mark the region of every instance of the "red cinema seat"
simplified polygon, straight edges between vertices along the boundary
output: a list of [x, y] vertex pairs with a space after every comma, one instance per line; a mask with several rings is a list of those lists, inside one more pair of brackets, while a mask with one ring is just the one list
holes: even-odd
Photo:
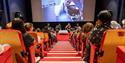
[[[101, 50], [105, 51], [104, 52], [103, 56], [102, 57], [98, 57], [98, 63], [116, 63], [116, 58], [117, 56], [116, 51], [116, 47], [119, 46], [124, 46], [125, 44], [125, 30], [123, 29], [110, 29], [109, 31], [108, 29], [102, 39], [102, 40], [101, 44], [102, 42], [100, 49]], [[109, 56], [110, 56], [110, 57], [109, 58]]]
[[[104, 43], [105, 35], [106, 37], [106, 32], [104, 32], [103, 35], [101, 42], [101, 43], [100, 47], [98, 51], [96, 50], [98, 49], [95, 44], [90, 43], [90, 48], [91, 46], [90, 51], [90, 63], [94, 63], [94, 61], [98, 61], [96, 62], [99, 63], [99, 55], [102, 54], [103, 54], [102, 48]], [[97, 57], [95, 57], [96, 53], [97, 51], [99, 53]]]
[[3, 53], [0, 54], [0, 63], [13, 63], [12, 52], [12, 47], [10, 46], [7, 46], [3, 47], [4, 49]]
[[42, 42], [40, 35], [39, 37], [38, 33], [34, 32], [27, 32], [36, 40], [34, 41], [35, 43], [36, 50], [35, 48], [35, 54], [40, 55], [38, 56], [43, 57], [44, 56], [43, 52], [44, 54], [43, 49], [43, 40]]
[[3, 29], [1, 30], [0, 31], [0, 44], [10, 44], [12, 47], [12, 51], [13, 55], [12, 53], [13, 61], [13, 63], [28, 63], [28, 60], [30, 60], [31, 63], [35, 63], [35, 57], [34, 50], [35, 52], [34, 48], [34, 45], [33, 44], [27, 49], [29, 49], [30, 57], [29, 59], [28, 57], [26, 54], [26, 48], [25, 48], [23, 39], [22, 34], [21, 32], [17, 30], [7, 29]]
[[2, 30], [4, 29], [0, 30], [0, 44], [10, 44], [12, 46], [12, 50], [13, 54], [12, 55], [13, 59], [13, 63], [18, 63], [18, 61], [16, 59], [16, 55], [14, 54], [18, 54], [20, 58], [22, 58], [24, 63], [27, 63], [28, 61], [27, 57], [25, 56], [26, 57], [22, 57], [21, 52], [26, 52], [26, 51], [23, 40], [22, 35], [20, 31], [7, 29], [5, 30], [6, 29]]
[[37, 32], [38, 36], [40, 36], [41, 40], [42, 50], [42, 56], [45, 56], [44, 45], [44, 36], [43, 32]]
[[117, 55], [116, 59], [116, 63], [125, 63], [125, 46], [118, 46], [116, 50]]

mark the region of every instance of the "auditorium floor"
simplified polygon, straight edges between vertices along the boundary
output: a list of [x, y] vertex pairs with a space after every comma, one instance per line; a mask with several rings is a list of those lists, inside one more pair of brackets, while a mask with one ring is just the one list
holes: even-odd
[[73, 48], [69, 42], [70, 41], [58, 41], [54, 46], [47, 54], [47, 56], [42, 59], [41, 59], [40, 63], [85, 63], [81, 60], [83, 59], [81, 58], [79, 54], [78, 56], [78, 52], [76, 52], [74, 48]]

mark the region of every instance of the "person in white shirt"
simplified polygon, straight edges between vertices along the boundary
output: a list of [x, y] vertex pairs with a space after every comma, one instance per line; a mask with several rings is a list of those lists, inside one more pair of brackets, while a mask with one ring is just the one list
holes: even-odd
[[120, 29], [121, 27], [121, 26], [118, 22], [113, 20], [112, 22], [111, 20], [111, 28], [114, 29]]

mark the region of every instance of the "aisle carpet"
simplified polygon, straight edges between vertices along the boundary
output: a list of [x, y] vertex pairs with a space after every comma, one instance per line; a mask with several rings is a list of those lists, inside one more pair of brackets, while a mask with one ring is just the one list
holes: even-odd
[[71, 45], [69, 42], [70, 41], [58, 41], [53, 47], [47, 54], [47, 56], [40, 60], [40, 63], [84, 63], [81, 58], [79, 54], [78, 55], [78, 51], [77, 53], [76, 51]]

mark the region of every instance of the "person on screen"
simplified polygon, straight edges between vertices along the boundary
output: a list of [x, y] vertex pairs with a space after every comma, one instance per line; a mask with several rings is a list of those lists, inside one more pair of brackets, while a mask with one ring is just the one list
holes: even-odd
[[[84, 60], [85, 61], [87, 62], [85, 63], [89, 63], [90, 57], [90, 49], [91, 51], [90, 47], [90, 43], [94, 44], [97, 48], [96, 52], [98, 52], [100, 47], [101, 41], [104, 31], [105, 31], [111, 28], [110, 25], [110, 21], [112, 20], [112, 16], [110, 12], [107, 10], [103, 10], [102, 12], [101, 10], [97, 16], [97, 21], [95, 22], [98, 22], [98, 26], [95, 26], [91, 32], [90, 37], [88, 39], [88, 43], [86, 47], [86, 54]], [[96, 53], [94, 59], [98, 58], [97, 57], [98, 55]], [[98, 63], [96, 62], [98, 61], [94, 60], [94, 63]]]

